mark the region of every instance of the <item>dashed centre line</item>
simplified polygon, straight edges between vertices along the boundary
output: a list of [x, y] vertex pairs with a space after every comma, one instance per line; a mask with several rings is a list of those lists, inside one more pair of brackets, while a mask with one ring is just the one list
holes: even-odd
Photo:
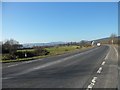
[[[92, 88], [93, 88], [94, 84], [95, 85], [97, 78], [98, 77], [93, 77], [92, 81], [91, 82], [88, 86], [86, 90], [88, 90]], [[100, 67], [97, 72], [97, 74], [100, 74], [103, 68], [101, 67]], [[101, 66], [105, 65], [105, 61], [104, 60], [101, 65]], [[105, 60], [108, 58], [108, 53], [105, 58]]]
[[91, 82], [89, 86], [88, 84], [87, 90], [89, 90], [89, 88], [93, 88], [93, 86], [94, 86], [97, 79], [97, 77], [93, 77], [92, 82]]
[[101, 65], [104, 65], [105, 63], [105, 61], [103, 61]]
[[100, 67], [97, 72], [97, 73], [101, 73], [102, 69], [102, 67]]
[[97, 77], [94, 77], [92, 80], [93, 84], [94, 82], [95, 84]]
[[[104, 65], [105, 65], [107, 59], [109, 59], [109, 57], [111, 50], [111, 46], [110, 49], [105, 58], [104, 59], [104, 60], [101, 65], [101, 68], [100, 66], [97, 72], [97, 76], [98, 75], [102, 72], [103, 66]], [[98, 77], [96, 77], [98, 76], [94, 77], [88, 86], [86, 90], [88, 90], [92, 89], [95, 84]], [[115, 51], [117, 58], [118, 60], [118, 52], [116, 48], [114, 47], [113, 47]]]

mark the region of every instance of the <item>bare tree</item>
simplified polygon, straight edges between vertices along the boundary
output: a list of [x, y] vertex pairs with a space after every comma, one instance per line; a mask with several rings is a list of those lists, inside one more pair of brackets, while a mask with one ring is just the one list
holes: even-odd
[[112, 33], [110, 37], [110, 44], [114, 44], [116, 41], [116, 39], [114, 39], [118, 36], [116, 34]]

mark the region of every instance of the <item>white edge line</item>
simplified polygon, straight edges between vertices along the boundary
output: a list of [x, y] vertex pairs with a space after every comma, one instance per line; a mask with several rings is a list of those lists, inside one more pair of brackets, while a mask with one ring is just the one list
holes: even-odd
[[118, 57], [118, 52], [116, 48], [114, 47], [113, 47], [116, 53], [117, 59]]
[[[108, 56], [110, 52], [111, 48], [110, 49], [107, 54], [105, 58], [106, 61], [108, 58]], [[110, 47], [110, 46], [109, 45], [109, 47]]]

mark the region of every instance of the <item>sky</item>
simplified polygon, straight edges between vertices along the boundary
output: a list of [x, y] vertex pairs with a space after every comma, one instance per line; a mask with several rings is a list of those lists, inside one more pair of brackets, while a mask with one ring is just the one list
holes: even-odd
[[118, 34], [118, 9], [117, 2], [30, 2], [6, 2], [2, 3], [2, 39], [4, 40], [13, 38], [21, 43], [36, 43], [55, 42], [60, 41], [67, 42], [74, 41], [78, 42], [82, 40], [93, 40], [108, 37], [113, 33]]

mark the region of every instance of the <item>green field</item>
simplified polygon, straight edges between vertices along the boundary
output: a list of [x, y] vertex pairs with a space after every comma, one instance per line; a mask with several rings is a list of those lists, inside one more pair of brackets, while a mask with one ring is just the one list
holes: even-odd
[[47, 49], [50, 53], [50, 55], [55, 55], [65, 53], [70, 51], [77, 50], [77, 47], [80, 48], [79, 46], [60, 46], [62, 47], [58, 47], [46, 48], [46, 51]]
[[[76, 50], [78, 48], [76, 47], [81, 48], [78, 46], [56, 46], [57, 47], [44, 48], [51, 53], [50, 54], [50, 55], [54, 55], [64, 53], [69, 51]], [[34, 49], [27, 49], [23, 50], [17, 50], [17, 52], [26, 52], [24, 51], [30, 52], [34, 51]]]
[[[24, 61], [37, 59], [51, 56], [58, 55], [70, 52], [78, 50], [81, 50], [86, 49], [91, 47], [86, 47], [88, 48], [84, 47], [80, 48], [80, 46], [54, 46], [56, 47], [44, 48], [51, 53], [47, 54], [49, 55], [38, 56], [27, 58], [19, 58], [15, 60], [1, 60], [1, 62], [11, 62]], [[17, 50], [17, 52], [25, 52], [23, 51], [31, 52], [35, 50], [33, 49], [28, 49], [24, 50]], [[4, 56], [4, 55], [3, 54], [3, 56]]]

